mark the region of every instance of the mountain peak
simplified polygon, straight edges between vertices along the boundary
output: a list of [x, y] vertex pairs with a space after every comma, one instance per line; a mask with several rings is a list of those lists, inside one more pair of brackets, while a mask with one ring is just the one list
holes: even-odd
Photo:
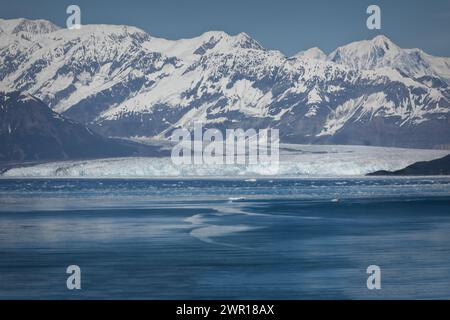
[[438, 77], [448, 83], [450, 76], [450, 58], [444, 58], [436, 57], [426, 54], [422, 49], [404, 49], [398, 46], [384, 35], [379, 35], [370, 40], [364, 40], [351, 43], [340, 47], [335, 50], [328, 56], [328, 60], [358, 69], [368, 70], [380, 68], [389, 68], [399, 70], [403, 74], [409, 77], [416, 78], [424, 76], [433, 76]]
[[246, 33], [242, 32], [236, 35], [230, 35], [223, 31], [209, 31], [204, 33], [196, 39], [201, 39], [202, 43], [202, 47], [198, 49], [202, 52], [214, 47], [220, 42], [221, 44], [220, 48], [224, 48], [237, 47], [247, 49], [256, 49], [260, 50], [264, 48], [256, 41], [252, 38]]
[[237, 41], [238, 45], [243, 48], [252, 49], [257, 49], [259, 50], [264, 48], [255, 40], [246, 33], [244, 32], [242, 32], [240, 33], [234, 37]]
[[315, 47], [302, 51], [296, 54], [294, 57], [304, 57], [313, 59], [318, 60], [326, 60], [327, 58], [326, 54], [319, 48], [318, 47]]
[[386, 50], [391, 50], [389, 49], [397, 47], [389, 38], [383, 35], [378, 35], [371, 40], [369, 41], [374, 45], [379, 47], [383, 47]]
[[230, 35], [223, 31], [215, 30], [211, 31], [207, 31], [200, 35], [201, 38], [211, 38], [211, 37], [219, 39], [227, 37], [231, 36]]
[[383, 66], [385, 60], [389, 60], [398, 54], [402, 49], [392, 42], [390, 39], [383, 35], [378, 35], [372, 39], [353, 42], [338, 48], [331, 53], [328, 58], [331, 61], [347, 65], [361, 69], [370, 69]]
[[0, 27], [5, 33], [10, 34], [17, 34], [21, 32], [24, 32], [32, 34], [43, 34], [50, 33], [56, 31], [61, 28], [47, 20], [40, 19], [36, 20], [32, 20], [23, 18], [19, 18], [17, 19], [0, 19]]
[[369, 40], [356, 41], [343, 46], [337, 48], [332, 54], [338, 51], [344, 51], [359, 55], [363, 55], [375, 53], [378, 55], [383, 55], [389, 51], [393, 51], [401, 49], [392, 41], [387, 37], [383, 35], [378, 35], [373, 38]]

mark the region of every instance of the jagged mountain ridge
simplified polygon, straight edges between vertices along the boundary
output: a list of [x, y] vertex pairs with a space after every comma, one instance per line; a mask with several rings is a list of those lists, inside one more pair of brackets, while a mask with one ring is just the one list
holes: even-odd
[[[208, 32], [193, 39], [167, 40], [154, 37], [137, 28], [125, 26], [97, 25], [85, 25], [79, 30], [56, 29], [49, 21], [47, 26], [31, 27], [33, 20], [16, 20], [0, 20], [0, 82], [0, 90], [19, 90], [38, 96], [54, 110], [84, 123], [109, 136], [148, 136], [167, 137], [174, 128], [192, 125], [193, 121], [203, 121], [206, 127], [279, 128], [282, 141], [301, 143], [333, 143], [415, 147], [434, 147], [450, 143], [450, 127], [449, 123], [450, 95], [445, 70], [438, 73], [433, 69], [400, 64], [394, 59], [371, 58], [373, 63], [362, 63], [360, 58], [351, 59], [348, 48], [342, 47], [325, 57], [318, 49], [310, 50], [288, 58], [278, 51], [264, 49], [259, 43], [244, 33], [232, 36], [222, 32]], [[362, 45], [370, 49], [385, 45], [388, 39], [384, 37], [377, 37]], [[400, 49], [391, 42], [387, 45], [408, 56], [409, 49]], [[448, 66], [449, 58], [436, 58]], [[19, 30], [13, 34], [9, 30]], [[6, 21], [9, 27], [3, 27]]]

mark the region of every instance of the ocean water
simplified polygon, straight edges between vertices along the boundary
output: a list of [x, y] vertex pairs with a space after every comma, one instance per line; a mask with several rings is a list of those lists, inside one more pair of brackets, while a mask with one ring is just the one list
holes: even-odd
[[[450, 178], [357, 178], [292, 179], [199, 179], [195, 180], [57, 179], [0, 179], [0, 299], [310, 299], [450, 299]], [[81, 269], [81, 290], [68, 290], [66, 286], [66, 267], [77, 264]], [[368, 290], [366, 267], [377, 264], [381, 269], [381, 290]]]

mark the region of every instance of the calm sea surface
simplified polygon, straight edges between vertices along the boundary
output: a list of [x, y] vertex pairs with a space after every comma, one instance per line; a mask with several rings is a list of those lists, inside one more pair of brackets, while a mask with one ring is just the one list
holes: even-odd
[[[360, 178], [342, 179], [333, 179], [237, 180], [44, 180], [0, 180], [0, 298], [63, 299], [309, 299], [374, 299], [389, 298], [450, 299], [450, 178]], [[66, 286], [66, 267], [77, 264], [81, 269], [81, 290], [68, 290]], [[381, 269], [381, 290], [368, 290], [366, 267], [377, 264]]]

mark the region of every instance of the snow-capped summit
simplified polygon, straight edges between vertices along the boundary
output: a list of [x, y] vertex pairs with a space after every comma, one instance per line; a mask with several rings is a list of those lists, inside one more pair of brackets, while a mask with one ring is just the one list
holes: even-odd
[[241, 48], [253, 49], [262, 50], [263, 48], [258, 42], [247, 34], [243, 32], [242, 32], [235, 36], [236, 42]]
[[382, 35], [379, 35], [370, 40], [365, 40], [354, 42], [336, 49], [329, 56], [329, 60], [339, 63], [348, 65], [357, 69], [372, 69], [380, 67], [384, 67], [386, 63], [391, 61], [391, 59], [399, 55], [401, 50], [398, 46], [393, 43], [390, 39]]
[[297, 53], [294, 57], [304, 57], [323, 61], [327, 60], [327, 56], [321, 49], [317, 47], [314, 47], [307, 50]]
[[441, 78], [450, 83], [450, 58], [436, 57], [430, 55], [419, 49], [402, 49], [385, 36], [379, 35], [372, 39], [354, 42], [338, 48], [331, 53], [327, 58], [331, 61], [349, 66], [356, 69], [373, 69], [386, 67], [396, 69], [411, 77], [436, 76]]
[[22, 32], [33, 34], [39, 34], [50, 33], [60, 29], [59, 27], [49, 21], [45, 20], [31, 20], [23, 18], [17, 19], [0, 19], [0, 29], [6, 34], [18, 34]]
[[215, 31], [213, 32], [207, 32], [203, 34], [199, 37], [193, 39], [199, 41], [197, 45], [198, 45], [196, 54], [202, 54], [209, 50], [221, 52], [230, 51], [237, 49], [250, 49], [261, 50], [265, 49], [256, 41], [247, 34], [242, 32], [236, 35], [230, 35], [222, 31]]
[[399, 47], [395, 44], [387, 37], [383, 35], [378, 35], [368, 41], [375, 47], [379, 47], [383, 48], [383, 47], [387, 50], [399, 49]]

